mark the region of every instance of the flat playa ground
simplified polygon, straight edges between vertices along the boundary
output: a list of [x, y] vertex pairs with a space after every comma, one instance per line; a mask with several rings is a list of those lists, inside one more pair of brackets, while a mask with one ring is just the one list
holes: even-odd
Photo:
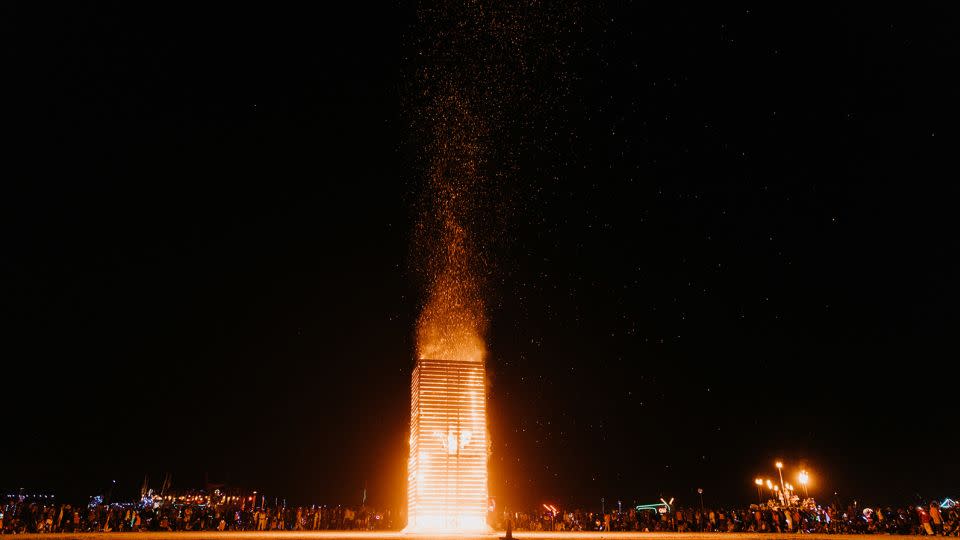
[[[504, 535], [503, 531], [482, 535], [472, 534], [409, 534], [400, 532], [366, 531], [224, 531], [179, 531], [175, 532], [162, 532], [56, 533], [11, 535], [11, 539], [22, 540], [236, 540], [450, 540], [496, 540]], [[656, 533], [634, 532], [525, 532], [514, 532], [513, 538], [519, 540], [738, 540], [876, 540], [878, 535], [748, 533], [678, 533], [662, 532]], [[887, 537], [893, 539], [920, 539], [924, 536], [903, 536]]]

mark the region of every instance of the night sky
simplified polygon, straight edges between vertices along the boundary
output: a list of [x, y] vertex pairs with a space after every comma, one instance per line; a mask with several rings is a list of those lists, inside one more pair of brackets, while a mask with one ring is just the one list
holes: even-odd
[[[485, 202], [502, 219], [489, 244], [497, 267], [488, 292], [492, 495], [501, 507], [651, 502], [661, 495], [692, 505], [701, 486], [707, 503], [747, 504], [755, 499], [754, 477], [773, 477], [780, 458], [792, 479], [803, 463], [813, 475], [811, 494], [824, 501], [906, 502], [960, 494], [957, 417], [957, 299], [956, 67], [960, 56], [955, 12], [849, 8], [772, 11], [762, 4], [709, 10], [584, 3], [543, 18], [539, 1], [520, 9], [530, 30], [521, 52], [541, 59], [532, 75], [502, 82], [521, 93], [522, 121], [506, 122], [494, 149], [497, 189]], [[145, 473], [157, 489], [168, 471], [176, 488], [202, 487], [205, 478], [305, 503], [358, 504], [365, 484], [371, 504], [402, 505], [415, 323], [423, 300], [412, 237], [422, 182], [416, 121], [417, 70], [439, 57], [457, 70], [458, 57], [421, 50], [458, 13], [403, 4], [242, 9], [140, 4], [41, 6], [22, 3], [2, 7], [4, 174], [0, 187], [0, 350], [3, 357], [0, 486], [81, 500], [117, 482], [116, 496], [134, 497]]]

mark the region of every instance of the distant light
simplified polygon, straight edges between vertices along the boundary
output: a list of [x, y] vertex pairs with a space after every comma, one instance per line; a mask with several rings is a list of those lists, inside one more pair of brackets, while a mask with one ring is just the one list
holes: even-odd
[[779, 461], [774, 465], [779, 469], [782, 469], [783, 465], [783, 463]]

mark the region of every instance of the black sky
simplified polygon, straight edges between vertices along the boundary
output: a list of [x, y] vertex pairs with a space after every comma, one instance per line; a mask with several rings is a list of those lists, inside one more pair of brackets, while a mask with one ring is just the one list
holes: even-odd
[[[651, 501], [661, 494], [692, 502], [697, 486], [718, 503], [750, 502], [755, 475], [772, 476], [774, 458], [812, 470], [816, 496], [895, 502], [957, 494], [960, 484], [956, 403], [957, 254], [955, 144], [957, 17], [946, 11], [775, 10], [759, 5], [706, 10], [615, 4], [576, 6], [576, 25], [563, 34], [565, 87], [548, 104], [511, 170], [518, 189], [490, 317], [491, 493], [507, 505]], [[177, 487], [201, 487], [204, 476], [304, 502], [356, 503], [366, 482], [373, 503], [390, 506], [402, 500], [413, 330], [420, 294], [410, 273], [417, 139], [407, 126], [420, 28], [411, 5], [242, 9], [102, 4], [54, 8], [23, 3], [3, 6], [4, 179], [0, 188], [0, 343], [3, 358], [0, 487], [56, 492], [67, 498], [94, 494], [115, 480], [131, 495], [147, 472], [157, 481], [169, 470]]]

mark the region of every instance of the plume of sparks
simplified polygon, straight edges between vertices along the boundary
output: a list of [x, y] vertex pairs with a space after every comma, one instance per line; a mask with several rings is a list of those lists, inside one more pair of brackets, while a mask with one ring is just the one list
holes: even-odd
[[414, 234], [414, 265], [424, 284], [425, 298], [416, 325], [417, 364], [412, 379], [410, 455], [408, 465], [408, 531], [484, 532], [490, 529], [486, 522], [490, 439], [486, 415], [486, 337], [495, 246], [506, 234], [505, 228], [511, 214], [511, 189], [506, 182], [524, 145], [520, 134], [545, 103], [545, 94], [530, 89], [555, 87], [558, 70], [553, 69], [563, 55], [557, 38], [570, 20], [568, 7], [556, 8], [541, 0], [440, 2], [418, 8], [420, 26], [425, 33], [414, 56], [418, 63], [413, 98], [415, 115], [411, 122], [423, 171], [423, 179]]
[[417, 232], [430, 256], [426, 259], [427, 297], [417, 325], [418, 357], [483, 361], [485, 350], [483, 337], [487, 324], [484, 300], [485, 260], [474, 236], [477, 199], [484, 181], [481, 171], [483, 148], [480, 139], [484, 131], [482, 123], [474, 116], [465, 100], [452, 92], [437, 98], [429, 113], [433, 120], [434, 131], [429, 151], [431, 157], [425, 189], [428, 200], [427, 213], [420, 218]]
[[563, 34], [577, 28], [575, 3], [556, 5], [538, 0], [507, 2], [468, 0], [459, 3], [426, 1], [418, 7], [418, 19], [423, 32], [416, 51], [416, 75], [411, 94], [415, 114], [411, 122], [423, 168], [424, 178], [415, 233], [416, 269], [425, 281], [425, 299], [415, 330], [418, 357], [483, 361], [490, 283], [494, 270], [492, 251], [506, 231], [512, 213], [511, 200], [517, 185], [504, 182], [514, 170], [518, 154], [527, 143], [521, 133], [529, 131], [555, 91], [567, 86], [561, 66], [566, 54], [561, 42]]

